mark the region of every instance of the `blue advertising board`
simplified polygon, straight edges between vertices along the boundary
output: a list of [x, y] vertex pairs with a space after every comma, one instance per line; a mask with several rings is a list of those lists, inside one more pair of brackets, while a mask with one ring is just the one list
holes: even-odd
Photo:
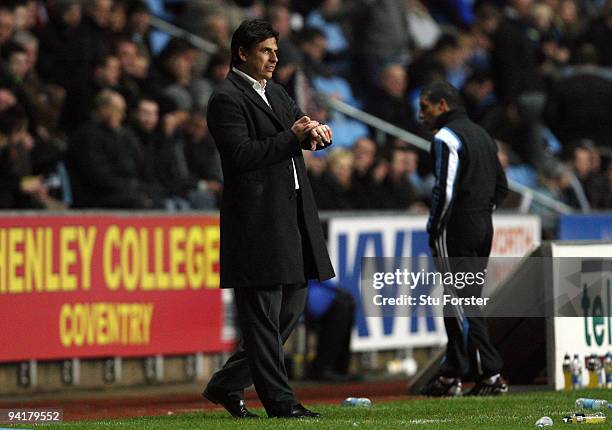
[[560, 217], [558, 240], [612, 240], [612, 214], [590, 214], [588, 215], [567, 215]]

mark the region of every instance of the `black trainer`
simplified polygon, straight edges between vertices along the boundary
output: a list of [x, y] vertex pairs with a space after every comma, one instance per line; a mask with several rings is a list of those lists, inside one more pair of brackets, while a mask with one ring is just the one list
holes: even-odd
[[461, 379], [457, 378], [449, 378], [441, 376], [430, 381], [420, 392], [422, 395], [434, 397], [459, 397], [463, 395], [463, 388]]
[[468, 392], [467, 396], [494, 396], [504, 394], [508, 392], [508, 386], [503, 380], [499, 374], [488, 378], [483, 379], [476, 383], [472, 389]]

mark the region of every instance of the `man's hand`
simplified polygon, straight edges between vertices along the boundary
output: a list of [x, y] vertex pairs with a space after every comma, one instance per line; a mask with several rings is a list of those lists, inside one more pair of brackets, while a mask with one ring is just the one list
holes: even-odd
[[315, 127], [319, 126], [319, 122], [311, 120], [308, 116], [303, 116], [295, 122], [291, 128], [291, 130], [296, 136], [301, 143], [307, 138], [309, 134]]
[[332, 138], [332, 133], [331, 129], [328, 125], [320, 124], [310, 131], [311, 143], [311, 150], [316, 150], [317, 146], [324, 147], [330, 143]]

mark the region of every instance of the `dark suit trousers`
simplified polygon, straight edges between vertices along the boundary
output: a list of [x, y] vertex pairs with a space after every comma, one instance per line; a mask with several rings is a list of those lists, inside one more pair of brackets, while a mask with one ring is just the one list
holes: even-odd
[[289, 384], [284, 362], [283, 345], [296, 325], [304, 309], [307, 295], [307, 290], [304, 285], [286, 285], [266, 288], [251, 288], [235, 289], [235, 301], [242, 338], [237, 350], [220, 370], [214, 374], [208, 386], [227, 393], [233, 397], [243, 398], [243, 390], [254, 383], [258, 396], [268, 413], [281, 413], [299, 402], [297, 400]]
[[[295, 327], [304, 310], [307, 297], [307, 289], [305, 284], [293, 284], [264, 287], [242, 288], [234, 288], [238, 321], [241, 334], [241, 341], [236, 352], [231, 356], [223, 367], [214, 374], [208, 385], [233, 397], [242, 398], [244, 389], [254, 384], [259, 398], [269, 415], [288, 414], [291, 407], [299, 403], [292, 389], [289, 385], [284, 360], [283, 345]], [[314, 266], [314, 259], [304, 219], [300, 193], [298, 190], [295, 195], [298, 223], [295, 227], [300, 233], [303, 262], [306, 274], [308, 268]]]
[[[444, 311], [444, 321], [448, 339], [446, 355], [440, 369], [440, 374], [449, 377], [473, 377], [480, 379], [492, 376], [500, 372], [503, 366], [502, 359], [495, 347], [490, 341], [487, 322], [477, 306], [462, 308], [467, 315], [459, 319], [454, 306], [446, 305]], [[485, 270], [491, 249], [493, 230], [490, 211], [470, 211], [468, 212], [454, 212], [444, 235], [446, 239], [441, 241], [442, 249], [438, 249], [438, 255], [448, 259], [450, 269], [454, 272], [477, 273]], [[473, 285], [462, 289], [450, 288], [459, 297], [481, 296], [482, 287]]]

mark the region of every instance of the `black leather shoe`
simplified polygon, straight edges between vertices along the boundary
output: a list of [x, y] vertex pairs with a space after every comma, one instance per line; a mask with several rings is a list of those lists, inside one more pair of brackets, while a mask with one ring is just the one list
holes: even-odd
[[293, 406], [289, 412], [271, 415], [271, 417], [286, 418], [316, 418], [321, 417], [321, 414], [313, 411], [309, 410], [302, 405], [298, 404]]
[[234, 418], [259, 418], [259, 416], [249, 411], [246, 406], [244, 400], [230, 396], [225, 393], [221, 393], [213, 389], [207, 387], [202, 394], [207, 399], [215, 404], [219, 404], [225, 408]]

